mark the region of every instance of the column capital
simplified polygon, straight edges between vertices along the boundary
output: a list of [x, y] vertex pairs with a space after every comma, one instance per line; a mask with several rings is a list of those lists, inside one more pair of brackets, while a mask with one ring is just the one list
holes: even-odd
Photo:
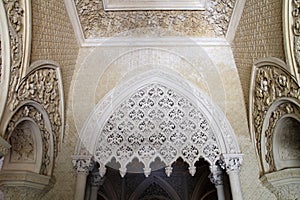
[[83, 173], [87, 175], [88, 175], [90, 170], [91, 170], [91, 165], [93, 164], [92, 160], [92, 156], [86, 155], [75, 155], [73, 156], [72, 157], [72, 161], [74, 170], [78, 173]]
[[211, 182], [216, 186], [224, 185], [223, 184], [223, 173], [220, 166], [216, 165], [212, 165], [214, 166], [210, 166], [210, 168], [211, 174], [208, 176]]
[[227, 173], [234, 172], [236, 171], [239, 172], [241, 166], [243, 161], [243, 154], [222, 154], [221, 157], [220, 163], [222, 168], [226, 170]]

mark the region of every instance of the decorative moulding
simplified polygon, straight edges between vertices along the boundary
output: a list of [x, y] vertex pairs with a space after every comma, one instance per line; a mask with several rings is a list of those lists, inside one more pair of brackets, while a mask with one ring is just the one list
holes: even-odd
[[286, 65], [282, 60], [275, 58], [266, 58], [260, 60], [255, 63], [252, 70], [251, 83], [249, 98], [249, 111], [250, 131], [253, 142], [255, 144], [257, 153], [259, 159], [261, 174], [267, 173], [273, 171], [275, 167], [272, 157], [273, 153], [272, 142], [273, 132], [268, 131], [268, 126], [270, 122], [276, 118], [271, 117], [271, 113], [282, 105], [287, 102], [296, 102], [296, 105], [299, 105], [300, 99], [300, 88], [293, 76], [286, 70]]
[[105, 173], [105, 165], [108, 164], [113, 157], [121, 164], [120, 173], [123, 177], [126, 173], [126, 166], [132, 159], [137, 158], [145, 165], [144, 172], [147, 177], [151, 173], [150, 164], [157, 157], [166, 164], [166, 174], [170, 175], [172, 170], [170, 166], [177, 158], [181, 157], [190, 165], [189, 169], [192, 176], [195, 172], [194, 163], [198, 160], [200, 156], [207, 160], [212, 166], [220, 159], [220, 155], [230, 153], [235, 154], [239, 154], [239, 148], [233, 131], [226, 118], [218, 108], [213, 104], [212, 100], [197, 88], [181, 78], [168, 75], [160, 71], [152, 71], [150, 72], [141, 74], [118, 86], [109, 93], [100, 103], [96, 105], [94, 110], [90, 115], [81, 131], [80, 136], [82, 143], [100, 164], [100, 174], [102, 177]]
[[[152, 36], [146, 35], [143, 37], [127, 37], [123, 37], [117, 32], [113, 32], [113, 26], [108, 29], [112, 31], [108, 36], [98, 36], [99, 31], [95, 30], [99, 28], [102, 30], [98, 25], [105, 22], [99, 21], [99, 17], [103, 21], [111, 21], [111, 18], [115, 17], [114, 15], [110, 16], [110, 14], [115, 12], [102, 13], [101, 15], [103, 19], [95, 14], [95, 17], [93, 13], [98, 12], [99, 6], [94, 8], [92, 3], [85, 3], [83, 10], [77, 10], [74, 0], [64, 0], [79, 46], [85, 47], [100, 46], [166, 46], [183, 45], [188, 46], [192, 44], [196, 45], [211, 46], [229, 46], [229, 43], [232, 42], [244, 5], [244, 0], [240, 1], [231, 0], [223, 1], [220, 0], [216, 1], [205, 1], [206, 8], [202, 15], [198, 17], [208, 22], [207, 26], [211, 27], [215, 33], [216, 37], [210, 35], [204, 37], [200, 35], [196, 35], [194, 36], [187, 34], [183, 31], [183, 36], [180, 32], [178, 38], [172, 34], [169, 36], [167, 32], [164, 36]], [[86, 25], [95, 24], [94, 28], [91, 30], [80, 23], [83, 17], [84, 21], [88, 21]], [[88, 12], [91, 16], [87, 17], [79, 16], [83, 13], [87, 13], [88, 9], [92, 9], [92, 12]], [[176, 13], [170, 17], [166, 16], [166, 19], [177, 17]], [[131, 20], [125, 22], [135, 23], [138, 23]], [[147, 27], [140, 27], [140, 29], [147, 29]], [[156, 31], [160, 27], [154, 27]], [[91, 35], [90, 37], [85, 36], [86, 34]], [[184, 3], [187, 5], [189, 1]], [[167, 28], [166, 31], [171, 32]], [[97, 31], [94, 34], [93, 30]], [[177, 29], [181, 30], [178, 26]], [[110, 1], [114, 3], [114, 0]], [[101, 1], [97, 3], [101, 4]], [[132, 2], [138, 2], [137, 0]], [[112, 22], [106, 22], [110, 24]], [[147, 31], [152, 32], [153, 30]]]
[[291, 74], [295, 76], [299, 83], [300, 79], [300, 2], [296, 0], [286, 0], [284, 1], [283, 2], [283, 26], [284, 42], [286, 61], [288, 65], [288, 69], [291, 73]]
[[191, 0], [187, 1], [181, 0], [175, 0], [171, 1], [165, 0], [134, 0], [104, 0], [103, 3], [104, 10], [108, 11], [123, 10], [205, 10], [207, 6], [208, 0]]
[[300, 170], [298, 169], [293, 168], [289, 169], [283, 169], [283, 170], [267, 174], [266, 174], [260, 178], [261, 181], [263, 185], [275, 194], [278, 199], [299, 199], [300, 197]]

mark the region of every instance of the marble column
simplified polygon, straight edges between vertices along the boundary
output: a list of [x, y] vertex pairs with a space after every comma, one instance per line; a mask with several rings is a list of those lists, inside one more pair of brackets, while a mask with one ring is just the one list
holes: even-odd
[[242, 194], [240, 180], [239, 176], [240, 168], [241, 165], [243, 160], [242, 156], [244, 156], [241, 154], [222, 154], [221, 160], [222, 166], [226, 171], [229, 176], [230, 183], [232, 196], [233, 200], [241, 200], [243, 199]]
[[211, 181], [215, 186], [217, 190], [218, 200], [225, 200], [225, 197], [223, 183], [223, 173], [220, 166], [216, 165], [212, 166], [210, 166], [211, 175], [210, 173], [209, 177]]
[[76, 156], [71, 157], [74, 159], [72, 160], [74, 169], [77, 173], [76, 184], [76, 188], [75, 193], [74, 200], [84, 200], [85, 192], [87, 177], [89, 173], [91, 166], [91, 156], [76, 155]]

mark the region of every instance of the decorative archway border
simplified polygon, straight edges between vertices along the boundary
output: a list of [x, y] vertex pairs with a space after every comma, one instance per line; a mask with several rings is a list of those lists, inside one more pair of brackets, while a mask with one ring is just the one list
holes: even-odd
[[[152, 70], [135, 77], [112, 90], [95, 108], [87, 120], [80, 134], [81, 144], [77, 147], [85, 149], [93, 155], [95, 151], [98, 134], [101, 130], [104, 123], [112, 113], [115, 106], [119, 105], [121, 101], [134, 91], [144, 85], [152, 83], [161, 83], [180, 92], [192, 102], [200, 108], [214, 131], [221, 154], [239, 154], [240, 152], [234, 132], [226, 118], [222, 112], [212, 101], [208, 96], [190, 83], [189, 83], [179, 76], [174, 74], [171, 75], [159, 70]], [[102, 171], [103, 175], [106, 171]]]

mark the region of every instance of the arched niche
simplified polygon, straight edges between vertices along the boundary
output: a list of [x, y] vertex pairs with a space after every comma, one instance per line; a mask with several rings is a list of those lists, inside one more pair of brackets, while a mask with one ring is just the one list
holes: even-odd
[[249, 110], [250, 128], [252, 139], [255, 145], [260, 167], [260, 179], [264, 186], [274, 193], [278, 199], [296, 199], [299, 197], [300, 185], [300, 174], [298, 156], [290, 156], [299, 153], [299, 146], [294, 144], [299, 144], [299, 130], [300, 108], [300, 88], [298, 82], [289, 72], [285, 63], [279, 59], [273, 58], [265, 58], [256, 62], [253, 67], [252, 72]]
[[299, 168], [300, 166], [300, 145], [299, 147], [300, 141], [300, 123], [299, 119], [295, 118], [292, 116], [287, 116], [277, 121], [274, 131], [274, 139], [273, 143], [274, 149], [273, 155], [274, 153], [274, 162], [276, 170], [281, 170], [287, 168]]
[[42, 141], [41, 134], [39, 128], [35, 122], [29, 118], [24, 119], [17, 124], [15, 128], [10, 135], [9, 142], [11, 146], [9, 153], [5, 157], [5, 161], [3, 166], [3, 170], [29, 171], [32, 172], [39, 173], [40, 171], [42, 160], [42, 151], [39, 150], [42, 149]]

